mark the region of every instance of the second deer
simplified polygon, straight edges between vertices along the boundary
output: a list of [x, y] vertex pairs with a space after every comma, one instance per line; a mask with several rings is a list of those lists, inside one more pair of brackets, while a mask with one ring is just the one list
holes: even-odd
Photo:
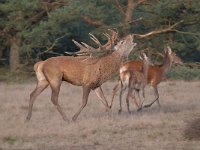
[[[119, 85], [121, 85], [120, 96], [119, 100], [120, 104], [119, 114], [122, 110], [122, 95], [127, 88], [128, 88], [128, 93], [126, 98], [127, 108], [127, 109], [130, 114], [129, 101], [131, 99], [133, 99], [134, 104], [139, 108], [137, 109], [142, 109], [142, 105], [145, 99], [145, 87], [147, 83], [148, 69], [151, 64], [152, 66], [151, 60], [147, 57], [145, 53], [141, 53], [140, 57], [142, 61], [142, 67], [140, 71], [133, 68], [127, 69], [123, 67], [120, 68], [120, 80], [118, 84], [113, 88], [113, 94], [110, 107], [111, 106], [112, 107], [113, 100], [116, 93], [119, 88]], [[140, 104], [139, 106], [135, 98], [135, 91], [140, 100]], [[143, 100], [141, 100], [140, 96], [140, 92], [141, 90]]]
[[[150, 103], [146, 105], [144, 105], [144, 108], [149, 107], [150, 107], [156, 100], [160, 108], [160, 105], [161, 107], [159, 100], [159, 96], [158, 87], [157, 89], [158, 84], [166, 78], [166, 74], [167, 72], [171, 67], [172, 63], [178, 64], [182, 64], [183, 63], [180, 57], [177, 56], [176, 53], [173, 52], [169, 46], [166, 46], [164, 49], [164, 56], [165, 54], [164, 60], [162, 65], [156, 65], [150, 66], [148, 72], [147, 83], [150, 84], [151, 87], [153, 87], [155, 96], [155, 100], [154, 100]], [[141, 70], [143, 64], [142, 61], [131, 61], [124, 63], [119, 69], [124, 68], [124, 71], [132, 69], [137, 70]]]

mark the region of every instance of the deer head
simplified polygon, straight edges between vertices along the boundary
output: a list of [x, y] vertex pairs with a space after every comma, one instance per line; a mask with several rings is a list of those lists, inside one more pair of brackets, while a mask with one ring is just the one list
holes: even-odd
[[172, 51], [171, 47], [167, 45], [164, 49], [165, 54], [168, 58], [169, 56], [169, 59], [173, 62], [171, 63], [178, 64], [183, 64], [183, 63], [180, 57], [177, 56], [175, 52]]
[[137, 43], [134, 43], [133, 41], [133, 37], [132, 35], [128, 35], [121, 40], [115, 45], [114, 50], [118, 52], [117, 53], [123, 57], [123, 58], [127, 58], [128, 56], [135, 47], [136, 47]]

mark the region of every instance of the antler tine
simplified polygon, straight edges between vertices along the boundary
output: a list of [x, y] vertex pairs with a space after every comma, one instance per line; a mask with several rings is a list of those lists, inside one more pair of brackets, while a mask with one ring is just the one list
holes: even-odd
[[100, 42], [93, 34], [89, 33], [90, 37], [90, 39], [91, 39], [100, 47], [102, 47], [102, 44]]
[[110, 35], [108, 33], [104, 33], [102, 34], [108, 38], [109, 41], [111, 39]]
[[94, 50], [96, 49], [83, 42], [80, 43], [82, 44], [86, 47], [88, 51], [93, 50]]
[[76, 46], [80, 48], [81, 52], [82, 51], [86, 50], [86, 46], [85, 48], [84, 46], [73, 39], [72, 40]]
[[112, 40], [116, 40], [117, 39], [118, 33], [117, 28], [115, 32], [113, 29], [109, 29], [107, 30], [112, 32]]
[[107, 30], [112, 32], [113, 33], [117, 33], [119, 32], [112, 30], [114, 29], [107, 29]]
[[107, 49], [112, 49], [112, 47], [114, 44], [118, 36], [118, 32], [113, 30], [114, 29], [109, 29], [107, 30], [112, 32], [112, 35], [108, 34], [109, 33], [104, 33], [104, 35], [108, 38], [108, 42], [103, 46]]
[[91, 46], [90, 46], [87, 44], [83, 42], [81, 42], [81, 44], [76, 41], [73, 39], [72, 40], [76, 46], [80, 48], [80, 50], [89, 50], [96, 49], [94, 48]]

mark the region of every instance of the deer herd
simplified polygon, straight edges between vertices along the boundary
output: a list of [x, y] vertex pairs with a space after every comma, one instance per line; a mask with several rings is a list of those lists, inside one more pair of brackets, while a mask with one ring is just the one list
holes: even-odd
[[[129, 54], [137, 50], [137, 43], [133, 43], [134, 36], [130, 34], [119, 40], [117, 31], [111, 30], [112, 35], [106, 34], [105, 35], [108, 39], [107, 43], [102, 45], [100, 41], [92, 34], [89, 34], [92, 41], [99, 46], [95, 48], [83, 42], [79, 43], [73, 39], [74, 44], [80, 48], [80, 52], [73, 53], [73, 56], [63, 56], [53, 57], [46, 60], [38, 62], [34, 65], [34, 69], [37, 80], [37, 84], [35, 89], [30, 95], [28, 113], [26, 120], [31, 120], [33, 104], [39, 94], [49, 86], [51, 89], [51, 100], [62, 117], [66, 121], [68, 120], [61, 106], [59, 105], [58, 98], [62, 81], [65, 81], [73, 85], [82, 86], [83, 93], [82, 94], [82, 104], [72, 118], [74, 122], [87, 104], [90, 91], [93, 90], [106, 108], [107, 110], [111, 109], [115, 95], [120, 88], [119, 101], [120, 106], [119, 113], [122, 111], [122, 95], [127, 88], [128, 92], [126, 99], [127, 109], [130, 114], [129, 103], [130, 98], [137, 107], [138, 112], [144, 108], [149, 107], [156, 101], [160, 107], [159, 96], [157, 86], [165, 77], [167, 72], [173, 63], [182, 63], [181, 59], [173, 52], [169, 46], [164, 47], [164, 58], [162, 66], [153, 64], [149, 58], [144, 52], [140, 54], [140, 61], [127, 61]], [[119, 81], [113, 89], [113, 93], [110, 106], [104, 94], [101, 85], [119, 73]], [[143, 105], [145, 98], [145, 88], [148, 83], [154, 88], [155, 98], [150, 104]], [[135, 93], [139, 99], [139, 105], [136, 99]], [[98, 54], [103, 54], [100, 56], [96, 55]], [[142, 100], [140, 96], [140, 95], [142, 95]]]

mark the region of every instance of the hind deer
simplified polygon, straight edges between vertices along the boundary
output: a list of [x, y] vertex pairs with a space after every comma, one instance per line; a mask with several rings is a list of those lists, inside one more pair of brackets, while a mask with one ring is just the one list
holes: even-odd
[[[165, 54], [164, 60], [162, 65], [156, 65], [150, 66], [148, 72], [147, 83], [150, 84], [151, 87], [153, 87], [155, 96], [155, 100], [154, 100], [149, 104], [143, 106], [143, 108], [150, 107], [156, 100], [160, 108], [160, 105], [161, 107], [159, 100], [159, 94], [158, 89], [157, 87], [160, 82], [166, 78], [166, 74], [167, 72], [171, 67], [172, 63], [178, 64], [182, 64], [183, 63], [180, 57], [179, 57], [173, 52], [169, 46], [168, 46], [164, 48], [164, 56]], [[140, 71], [142, 68], [142, 61], [130, 61], [121, 65], [120, 69], [124, 68], [123, 69], [124, 71], [129, 70], [131, 69]]]
[[[142, 61], [142, 67], [140, 71], [132, 69], [128, 69], [121, 67], [120, 68], [120, 79], [119, 84], [116, 85], [113, 89], [113, 94], [110, 107], [112, 107], [112, 102], [113, 104], [114, 97], [119, 88], [119, 85], [121, 85], [120, 96], [119, 101], [120, 106], [119, 113], [121, 113], [122, 109], [122, 104], [121, 106], [122, 100], [122, 95], [126, 89], [127, 87], [128, 89], [128, 93], [126, 98], [127, 108], [128, 112], [131, 113], [129, 107], [129, 100], [132, 99], [133, 99], [133, 101], [138, 108], [138, 109], [142, 109], [142, 105], [145, 99], [145, 87], [147, 83], [148, 69], [151, 64], [152, 66], [151, 60], [147, 57], [145, 53], [141, 53], [140, 57]], [[135, 92], [136, 92], [140, 100], [140, 107], [138, 104], [135, 98]], [[140, 94], [139, 91], [141, 91], [143, 99], [141, 102]]]
[[[74, 115], [72, 119], [74, 122], [87, 103], [89, 94], [91, 90], [94, 90], [97, 95], [103, 103], [107, 109], [110, 109], [107, 102], [102, 90], [101, 85], [109, 79], [118, 72], [121, 64], [124, 60], [124, 57], [126, 57], [131, 53], [129, 52], [134, 51], [137, 44], [133, 42], [133, 35], [128, 35], [120, 41], [114, 47], [114, 51], [107, 55], [99, 58], [91, 56], [81, 56], [77, 57], [69, 56], [63, 56], [53, 57], [48, 59], [44, 61], [41, 61], [35, 64], [34, 67], [37, 79], [37, 85], [34, 91], [30, 95], [30, 99], [28, 113], [26, 120], [30, 120], [32, 114], [32, 110], [33, 104], [39, 94], [50, 85], [52, 91], [51, 100], [64, 120], [68, 120], [66, 116], [58, 102], [58, 97], [62, 81], [65, 81], [71, 84], [78, 86], [82, 86], [83, 90], [82, 99], [82, 105]], [[78, 44], [85, 49], [87, 49], [87, 45], [82, 44]]]

